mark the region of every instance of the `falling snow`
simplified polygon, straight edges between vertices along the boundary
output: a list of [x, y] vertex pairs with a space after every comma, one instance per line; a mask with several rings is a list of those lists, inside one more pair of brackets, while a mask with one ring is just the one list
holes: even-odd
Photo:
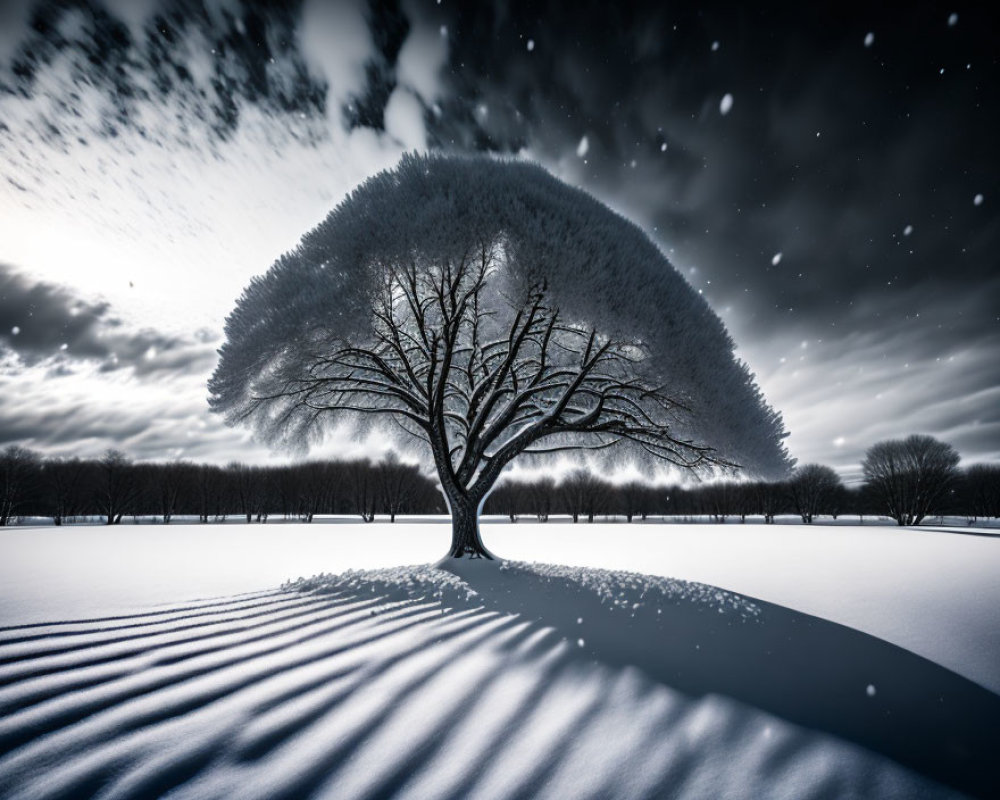
[[772, 257], [771, 262], [772, 266], [777, 266], [781, 262], [783, 254], [779, 251]]
[[956, 25], [958, 21], [958, 13], [951, 13], [948, 18], [948, 24], [950, 28]]
[[720, 111], [722, 115], [727, 115], [732, 108], [734, 101], [733, 95], [730, 93], [726, 93], [722, 98], [720, 104]]
[[535, 46], [535, 43], [533, 39], [529, 39], [527, 42], [526, 47], [529, 52], [534, 50]]
[[913, 226], [909, 224], [904, 228], [903, 232], [904, 236], [908, 236], [912, 234], [913, 230]]
[[983, 204], [984, 198], [983, 194], [979, 193], [975, 195], [973, 202], [975, 206], [979, 206]]
[[585, 134], [580, 140], [577, 147], [576, 152], [577, 156], [581, 158], [585, 157], [589, 150], [589, 142], [588, 138]]
[[875, 37], [873, 32], [868, 32], [864, 39], [864, 47], [870, 47], [873, 45]]

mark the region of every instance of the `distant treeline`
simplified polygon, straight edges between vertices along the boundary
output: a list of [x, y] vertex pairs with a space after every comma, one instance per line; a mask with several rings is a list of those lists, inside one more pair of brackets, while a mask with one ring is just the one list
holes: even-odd
[[[202, 522], [236, 519], [260, 523], [274, 517], [311, 522], [315, 515], [346, 515], [372, 522], [378, 514], [394, 521], [398, 514], [443, 514], [448, 511], [436, 484], [416, 467], [395, 460], [313, 461], [288, 466], [208, 465], [184, 462], [135, 463], [118, 450], [108, 450], [101, 459], [47, 459], [16, 445], [0, 451], [0, 525], [9, 525], [23, 517], [49, 517], [58, 525], [83, 518], [99, 517], [111, 525], [131, 517], [153, 517], [167, 524], [175, 517], [196, 517]], [[1000, 465], [976, 465], [960, 471], [953, 448], [928, 437], [911, 437], [905, 440], [880, 443], [869, 450], [864, 461], [865, 484], [847, 488], [831, 468], [813, 464], [797, 468], [786, 482], [725, 481], [682, 486], [656, 486], [641, 482], [613, 484], [581, 469], [557, 481], [551, 478], [501, 483], [487, 499], [483, 513], [547, 521], [552, 515], [568, 515], [575, 521], [617, 516], [629, 520], [666, 516], [706, 516], [718, 522], [755, 517], [770, 523], [779, 515], [796, 514], [807, 524], [819, 516], [891, 516], [902, 525], [914, 525], [931, 516], [962, 516], [970, 521], [1000, 517]]]
[[[505, 515], [513, 522], [522, 517], [546, 521], [551, 515], [570, 515], [574, 522], [616, 515], [630, 521], [663, 516], [686, 517], [706, 517], [716, 522], [753, 517], [768, 523], [782, 515], [797, 515], [805, 523], [812, 523], [816, 517], [887, 516], [899, 519], [892, 511], [877, 488], [868, 483], [855, 487], [846, 487], [830, 468], [807, 465], [787, 481], [775, 482], [724, 481], [690, 486], [653, 486], [641, 481], [616, 485], [583, 471], [573, 473], [559, 482], [547, 478], [526, 482], [509, 481], [497, 487], [485, 503], [485, 513]], [[957, 472], [944, 492], [928, 505], [919, 518], [904, 518], [900, 524], [917, 524], [927, 517], [946, 516], [966, 517], [970, 524], [977, 520], [1000, 517], [1000, 466], [977, 466]]]
[[119, 451], [109, 450], [100, 460], [43, 459], [25, 448], [9, 447], [0, 453], [0, 525], [10, 524], [18, 517], [50, 517], [56, 525], [86, 517], [101, 517], [108, 524], [117, 524], [128, 517], [154, 517], [166, 523], [179, 516], [197, 516], [202, 523], [237, 518], [250, 522], [264, 522], [274, 516], [311, 522], [315, 515], [355, 515], [369, 522], [378, 514], [394, 519], [397, 514], [445, 513], [444, 502], [434, 483], [413, 466], [390, 460], [374, 464], [368, 461], [316, 461], [286, 466], [254, 466], [238, 463], [221, 466], [181, 462], [161, 463], [135, 463]]

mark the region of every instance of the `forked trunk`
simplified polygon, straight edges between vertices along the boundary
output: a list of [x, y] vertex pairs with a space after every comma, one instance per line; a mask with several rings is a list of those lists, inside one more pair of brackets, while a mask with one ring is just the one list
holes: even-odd
[[452, 541], [447, 557], [452, 558], [483, 558], [491, 560], [495, 558], [485, 547], [480, 536], [479, 527], [479, 503], [465, 498], [458, 500], [452, 499], [450, 503], [452, 520]]

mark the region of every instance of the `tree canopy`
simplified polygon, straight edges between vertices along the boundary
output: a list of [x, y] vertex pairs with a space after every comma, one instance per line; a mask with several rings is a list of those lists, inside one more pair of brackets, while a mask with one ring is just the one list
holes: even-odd
[[271, 444], [305, 447], [327, 424], [348, 419], [361, 430], [378, 423], [387, 432], [418, 438], [429, 445], [450, 506], [480, 503], [505, 465], [520, 454], [587, 448], [611, 458], [626, 454], [644, 464], [669, 462], [690, 470], [737, 466], [763, 476], [781, 476], [789, 467], [781, 418], [766, 402], [718, 317], [639, 228], [582, 191], [570, 187], [528, 162], [474, 157], [410, 155], [357, 188], [264, 275], [251, 281], [228, 319], [219, 365], [210, 382], [210, 404], [232, 424], [249, 424]]

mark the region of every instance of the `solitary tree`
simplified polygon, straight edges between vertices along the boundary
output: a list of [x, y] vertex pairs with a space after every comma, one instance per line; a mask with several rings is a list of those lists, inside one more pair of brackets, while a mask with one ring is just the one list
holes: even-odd
[[746, 365], [733, 358], [733, 344], [719, 319], [641, 230], [588, 195], [563, 184], [541, 168], [525, 162], [434, 155], [404, 157], [398, 166], [368, 179], [264, 274], [250, 282], [227, 321], [219, 365], [209, 384], [211, 406], [232, 424], [250, 424], [270, 443], [303, 447], [328, 424], [349, 420], [362, 432], [370, 423], [418, 440], [430, 451], [452, 518], [451, 556], [489, 556], [477, 530], [479, 509], [502, 471], [517, 456], [583, 448], [612, 454], [630, 451], [638, 460], [668, 462], [688, 471], [740, 466], [764, 473], [781, 473], [788, 467], [781, 418], [764, 401]]
[[827, 466], [816, 464], [808, 464], [796, 468], [787, 484], [790, 499], [796, 511], [800, 516], [803, 523], [812, 524], [814, 516], [822, 513], [831, 513], [838, 500], [837, 493], [843, 487], [840, 479], [834, 470]]
[[952, 446], [925, 435], [912, 435], [904, 440], [891, 440], [878, 443], [867, 450], [862, 466], [867, 485], [887, 513], [901, 525], [918, 525], [941, 501], [957, 477], [959, 456]]

